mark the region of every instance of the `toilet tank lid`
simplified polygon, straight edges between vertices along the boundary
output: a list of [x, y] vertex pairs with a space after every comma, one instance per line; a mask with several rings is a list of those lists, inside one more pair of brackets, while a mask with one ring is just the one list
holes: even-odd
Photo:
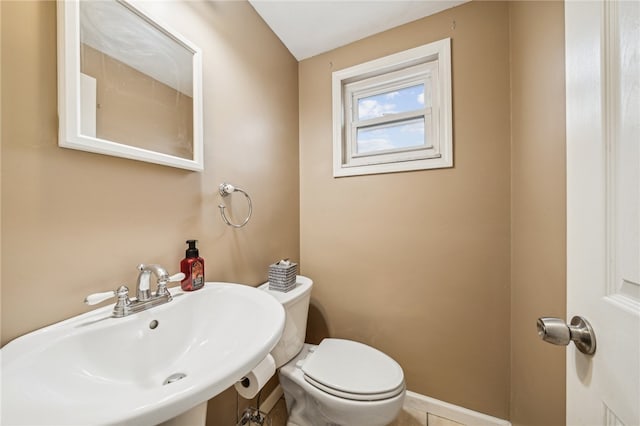
[[378, 394], [392, 392], [404, 385], [404, 377], [402, 369], [398, 363], [386, 354], [365, 344], [348, 340], [328, 338], [323, 340], [315, 350], [306, 360], [302, 366], [302, 370], [306, 376], [325, 386], [342, 392], [354, 394]]
[[267, 282], [259, 286], [260, 289], [270, 294], [278, 300], [282, 304], [286, 306], [288, 304], [299, 299], [310, 291], [313, 285], [313, 281], [308, 277], [297, 275], [296, 278], [296, 285], [292, 290], [285, 292], [269, 289], [269, 283]]

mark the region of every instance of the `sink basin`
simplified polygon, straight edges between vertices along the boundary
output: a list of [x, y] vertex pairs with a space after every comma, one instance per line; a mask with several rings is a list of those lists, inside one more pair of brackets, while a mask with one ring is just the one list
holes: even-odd
[[255, 367], [275, 346], [283, 331], [285, 316], [283, 306], [268, 294], [253, 287], [230, 283], [208, 283], [196, 292], [184, 292], [178, 288], [171, 289], [173, 302], [122, 318], [110, 318], [112, 306], [103, 307], [38, 330], [13, 340], [1, 349], [1, 425], [123, 424], [153, 425], [170, 419], [213, 397], [232, 385]]

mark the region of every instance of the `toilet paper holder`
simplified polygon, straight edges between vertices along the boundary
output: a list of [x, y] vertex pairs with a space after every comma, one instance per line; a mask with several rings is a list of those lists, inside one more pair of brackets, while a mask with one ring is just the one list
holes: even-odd
[[251, 399], [255, 397], [262, 388], [275, 373], [275, 359], [268, 353], [265, 358], [253, 369], [240, 379], [234, 386], [239, 395], [246, 399]]

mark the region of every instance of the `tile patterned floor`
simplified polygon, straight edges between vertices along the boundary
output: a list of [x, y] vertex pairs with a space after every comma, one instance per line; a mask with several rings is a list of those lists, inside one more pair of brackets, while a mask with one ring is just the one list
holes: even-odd
[[[390, 426], [465, 426], [457, 422], [447, 419], [422, 411], [410, 408], [403, 408], [403, 409], [398, 417]], [[286, 404], [284, 398], [281, 398], [276, 404], [269, 414], [271, 418], [271, 426], [286, 426], [287, 416]]]
[[462, 424], [442, 417], [436, 416], [430, 413], [428, 413], [427, 426], [466, 426]]

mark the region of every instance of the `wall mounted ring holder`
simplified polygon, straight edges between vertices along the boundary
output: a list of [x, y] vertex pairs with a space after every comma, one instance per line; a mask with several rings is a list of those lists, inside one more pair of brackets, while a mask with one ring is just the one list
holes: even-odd
[[240, 228], [246, 225], [249, 221], [251, 217], [252, 213], [252, 202], [250, 197], [247, 192], [229, 183], [226, 182], [219, 185], [219, 194], [224, 198], [235, 192], [239, 192], [244, 195], [248, 202], [248, 212], [247, 216], [243, 222], [239, 224], [235, 224], [230, 221], [227, 217], [225, 211], [226, 208], [224, 204], [219, 204], [220, 213], [224, 222], [228, 225], [235, 228]]

